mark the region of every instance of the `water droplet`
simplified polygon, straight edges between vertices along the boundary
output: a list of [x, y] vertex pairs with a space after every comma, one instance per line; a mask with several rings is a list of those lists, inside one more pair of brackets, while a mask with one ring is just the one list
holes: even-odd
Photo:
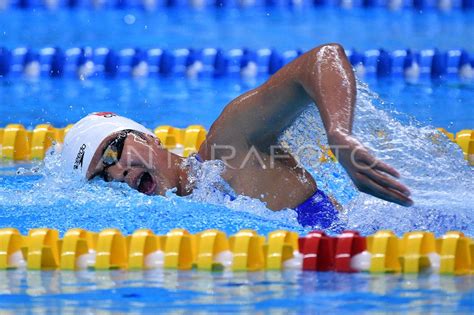
[[136, 17], [134, 15], [128, 14], [126, 15], [125, 15], [124, 19], [123, 19], [126, 24], [131, 25], [135, 23], [136, 19]]

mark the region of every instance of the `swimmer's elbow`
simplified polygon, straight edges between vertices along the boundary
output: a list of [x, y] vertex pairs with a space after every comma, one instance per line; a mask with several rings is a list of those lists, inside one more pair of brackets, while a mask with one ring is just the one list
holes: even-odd
[[323, 75], [327, 74], [328, 72], [332, 73], [331, 69], [335, 64], [346, 71], [350, 71], [351, 67], [342, 45], [335, 43], [329, 43], [314, 48], [303, 55], [298, 59], [296, 68], [297, 70], [296, 80], [307, 90], [311, 90], [316, 85], [315, 82]]
[[340, 52], [340, 53], [345, 51], [342, 45], [338, 43], [326, 43], [328, 44], [324, 44], [316, 48], [322, 49], [323, 48], [327, 48]]
[[315, 48], [309, 52], [309, 54], [313, 59], [314, 57], [313, 62], [321, 62], [325, 61], [329, 58], [333, 59], [338, 57], [341, 58], [347, 58], [345, 52], [345, 51], [342, 45], [337, 43], [327, 43], [329, 44], [324, 44]]

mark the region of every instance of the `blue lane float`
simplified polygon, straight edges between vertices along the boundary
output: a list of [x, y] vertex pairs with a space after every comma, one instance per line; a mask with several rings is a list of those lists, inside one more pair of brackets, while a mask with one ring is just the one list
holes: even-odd
[[[104, 47], [95, 48], [87, 47], [78, 47], [66, 49], [55, 47], [47, 47], [36, 50], [22, 47], [10, 49], [0, 47], [0, 77], [49, 77], [53, 78], [72, 77], [83, 79], [94, 77], [120, 78], [127, 77], [237, 77], [249, 78], [271, 75], [304, 52], [299, 50], [278, 51], [274, 49], [264, 48], [255, 50], [243, 48], [225, 50], [217, 48], [193, 49], [184, 48], [171, 50], [156, 48], [149, 49], [131, 48], [116, 50]], [[363, 51], [348, 49], [346, 53], [357, 74], [361, 77], [382, 78], [386, 77], [403, 78], [410, 80], [427, 78], [440, 79], [447, 78], [474, 79], [474, 55], [463, 49], [455, 49], [444, 51], [436, 49], [426, 49], [418, 51], [407, 49], [389, 51], [384, 49], [374, 49]]]
[[346, 9], [355, 8], [387, 8], [392, 10], [399, 9], [412, 8], [418, 10], [434, 10], [432, 9], [446, 10], [455, 9], [466, 10], [474, 8], [474, 0], [445, 0], [441, 1], [433, 0], [189, 0], [191, 1], [183, 0], [5, 0], [3, 7], [14, 7], [24, 9], [45, 7], [49, 9], [64, 8], [96, 9], [100, 8], [105, 9], [122, 9], [137, 8], [147, 10], [153, 10], [158, 8], [179, 7], [211, 7], [224, 8], [247, 7], [285, 7], [289, 8], [298, 7], [342, 7]]

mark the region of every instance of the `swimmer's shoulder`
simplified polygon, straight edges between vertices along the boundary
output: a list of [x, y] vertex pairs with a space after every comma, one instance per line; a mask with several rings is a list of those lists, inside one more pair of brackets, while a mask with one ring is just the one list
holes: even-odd
[[219, 118], [210, 128], [205, 140], [200, 147], [198, 153], [203, 160], [219, 160], [231, 156], [237, 158], [249, 149], [249, 144], [243, 132], [238, 130], [231, 124], [227, 124]]

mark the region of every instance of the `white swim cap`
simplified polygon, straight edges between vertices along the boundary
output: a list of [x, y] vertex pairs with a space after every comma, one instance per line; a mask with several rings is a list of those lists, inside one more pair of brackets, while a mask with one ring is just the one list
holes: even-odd
[[99, 112], [90, 114], [79, 121], [69, 130], [64, 140], [61, 155], [64, 166], [69, 170], [85, 178], [92, 159], [101, 142], [107, 137], [112, 134], [126, 129], [130, 129], [154, 136], [152, 132], [142, 125], [132, 120], [115, 114], [110, 112]]

